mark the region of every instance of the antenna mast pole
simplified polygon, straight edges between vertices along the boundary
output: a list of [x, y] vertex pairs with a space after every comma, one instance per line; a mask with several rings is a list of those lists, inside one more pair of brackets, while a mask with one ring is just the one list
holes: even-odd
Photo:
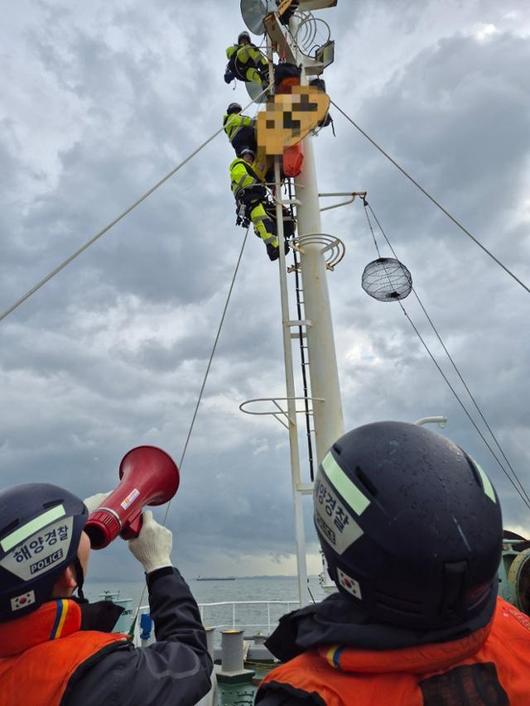
[[[277, 232], [279, 244], [279, 270], [286, 383], [286, 413], [290, 444], [291, 477], [293, 494], [299, 596], [302, 606], [308, 602], [305, 534], [303, 516], [303, 496], [312, 493], [312, 484], [302, 482], [298, 439], [296, 397], [293, 364], [291, 327], [306, 329], [311, 394], [311, 402], [315, 436], [317, 463], [321, 462], [328, 449], [343, 433], [343, 417], [330, 304], [327, 283], [327, 270], [321, 238], [303, 240], [305, 236], [321, 235], [320, 207], [312, 142], [310, 135], [303, 140], [304, 163], [302, 173], [295, 179], [296, 211], [305, 317], [303, 321], [291, 320], [289, 314], [289, 299], [286, 262], [284, 251], [284, 234], [280, 171], [281, 156], [275, 156], [274, 166]], [[308, 85], [306, 67], [316, 63], [297, 47], [296, 34], [300, 21], [295, 15], [290, 20], [290, 33], [284, 34], [277, 21], [271, 31], [264, 19], [267, 36], [270, 81], [274, 86], [274, 74], [272, 66], [272, 47], [280, 38], [286, 51], [291, 54], [290, 60], [301, 66], [301, 85]], [[313, 10], [336, 5], [337, 0], [307, 0]], [[271, 7], [269, 17], [275, 20], [274, 0], [266, 0]], [[254, 32], [255, 13], [248, 13], [251, 23], [246, 25]], [[304, 9], [304, 0], [300, 0], [300, 10]]]
[[[313, 408], [317, 462], [321, 462], [328, 449], [344, 432], [344, 426], [332, 319], [327, 280], [327, 271], [321, 245], [302, 242], [300, 258], [306, 317], [310, 322], [307, 328], [307, 337], [311, 391], [313, 399]], [[295, 180], [295, 192], [298, 203], [297, 208], [298, 237], [322, 232], [316, 168], [313, 149], [313, 136], [309, 135], [303, 141], [304, 164], [302, 172]], [[296, 45], [291, 47], [302, 68], [301, 83], [307, 86], [306, 57]], [[291, 36], [295, 37], [300, 20], [295, 15], [290, 22]], [[288, 36], [287, 41], [293, 45], [295, 40]]]

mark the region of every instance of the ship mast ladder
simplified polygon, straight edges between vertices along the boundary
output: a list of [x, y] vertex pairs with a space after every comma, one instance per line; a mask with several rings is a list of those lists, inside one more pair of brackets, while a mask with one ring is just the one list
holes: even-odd
[[[274, 153], [274, 188], [279, 259], [279, 279], [286, 393], [283, 398], [269, 398], [275, 407], [261, 412], [249, 409], [250, 400], [240, 406], [241, 411], [257, 414], [271, 414], [288, 430], [299, 593], [301, 605], [309, 603], [303, 497], [312, 491], [314, 474], [313, 465], [321, 460], [329, 448], [343, 433], [342, 407], [326, 274], [342, 260], [346, 248], [340, 239], [323, 233], [321, 228], [319, 195], [311, 136], [303, 138], [303, 167], [300, 174], [287, 182], [287, 199], [282, 200], [281, 154]], [[302, 16], [295, 14], [289, 20], [289, 30], [284, 30], [275, 12], [262, 17], [266, 36], [269, 65], [269, 84], [274, 94], [273, 46], [283, 58], [301, 67], [300, 86], [307, 86], [309, 75], [319, 75], [333, 60], [333, 42], [327, 35], [313, 56], [309, 56], [307, 42], [314, 46], [314, 39], [305, 37], [308, 30], [316, 35], [320, 29], [330, 27], [307, 14]], [[300, 449], [297, 416], [301, 412], [305, 415], [311, 482], [302, 479]], [[284, 214], [287, 206], [296, 224], [296, 236], [288, 241], [294, 264], [288, 268], [284, 247]], [[295, 388], [294, 359], [295, 336], [298, 340], [303, 395], [298, 395]], [[333, 7], [338, 0], [304, 0], [311, 9]], [[294, 293], [296, 304], [296, 316], [291, 316], [289, 298]], [[289, 292], [288, 273], [295, 273], [295, 284]], [[303, 400], [302, 411], [297, 408], [297, 400]], [[293, 335], [293, 326], [299, 335]]]
[[[291, 339], [299, 339], [300, 359], [303, 393], [305, 401], [305, 417], [306, 439], [308, 458], [309, 471], [311, 482], [314, 482], [314, 446], [311, 426], [309, 400], [311, 395], [308, 375], [309, 359], [309, 347], [307, 344], [307, 332], [300, 326], [297, 333], [291, 332]], [[288, 271], [295, 273], [295, 287], [297, 314], [300, 320], [305, 320], [305, 303], [303, 285], [301, 280], [299, 251], [292, 241], [291, 242], [294, 264]], [[287, 185], [289, 201], [294, 202], [294, 192], [292, 180], [289, 180]], [[290, 209], [292, 218], [296, 221], [293, 207], [291, 205]]]

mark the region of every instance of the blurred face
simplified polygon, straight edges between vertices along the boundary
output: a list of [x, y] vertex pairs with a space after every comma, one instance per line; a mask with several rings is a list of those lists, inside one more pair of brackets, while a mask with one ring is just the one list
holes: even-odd
[[251, 163], [253, 162], [253, 158], [252, 154], [248, 152], [243, 154], [243, 158], [245, 162]]
[[78, 557], [80, 561], [85, 576], [86, 576], [88, 565], [91, 548], [90, 539], [84, 530], [81, 534], [81, 537], [78, 549]]
[[[78, 584], [77, 578], [73, 564], [65, 569], [63, 573], [59, 578], [56, 583], [53, 590], [52, 597], [68, 598], [74, 594]], [[88, 535], [83, 531], [81, 535], [80, 542], [78, 548], [77, 554], [83, 570], [84, 577], [86, 578], [91, 547]]]

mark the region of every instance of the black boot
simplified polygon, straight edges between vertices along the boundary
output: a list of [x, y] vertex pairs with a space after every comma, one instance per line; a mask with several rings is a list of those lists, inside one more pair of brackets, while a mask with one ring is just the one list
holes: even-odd
[[270, 243], [266, 243], [266, 247], [268, 256], [271, 261], [277, 260], [279, 257], [279, 248], [274, 246]]

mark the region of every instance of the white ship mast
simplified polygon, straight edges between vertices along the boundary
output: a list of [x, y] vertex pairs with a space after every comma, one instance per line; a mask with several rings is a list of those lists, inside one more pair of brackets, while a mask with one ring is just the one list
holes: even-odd
[[[312, 482], [302, 480], [297, 421], [297, 401], [302, 399], [312, 412], [317, 464], [321, 461], [328, 449], [344, 431], [341, 399], [333, 329], [327, 282], [327, 264], [325, 254], [343, 244], [335, 238], [322, 233], [317, 175], [312, 144], [313, 136], [309, 135], [303, 141], [304, 162], [301, 174], [295, 178], [295, 197], [297, 221], [297, 234], [295, 245], [299, 254], [305, 319], [291, 319], [290, 314], [286, 261], [283, 246], [284, 233], [281, 194], [280, 157], [275, 157], [275, 192], [277, 196], [276, 210], [280, 256], [279, 263], [282, 322], [286, 384], [286, 414], [289, 433], [292, 488], [293, 495], [299, 596], [302, 605], [309, 602], [307, 583], [306, 548], [303, 514], [303, 496], [312, 493]], [[289, 32], [283, 30], [277, 14], [271, 13], [262, 20], [268, 36], [269, 58], [272, 58], [271, 45], [278, 44], [289, 61], [301, 67], [301, 85], [308, 85], [308, 75], [320, 75], [327, 64], [323, 57], [308, 57], [298, 45], [297, 40], [301, 22], [315, 21], [308, 15], [302, 20], [297, 12], [290, 20]], [[299, 337], [292, 329], [302, 330], [306, 342], [311, 393], [310, 399], [296, 394], [292, 351], [293, 339]], [[298, 9], [302, 12], [327, 8], [337, 4], [337, 0], [300, 0]], [[279, 11], [288, 8], [290, 3], [286, 0], [280, 4]], [[248, 1], [257, 11], [256, 2]]]

